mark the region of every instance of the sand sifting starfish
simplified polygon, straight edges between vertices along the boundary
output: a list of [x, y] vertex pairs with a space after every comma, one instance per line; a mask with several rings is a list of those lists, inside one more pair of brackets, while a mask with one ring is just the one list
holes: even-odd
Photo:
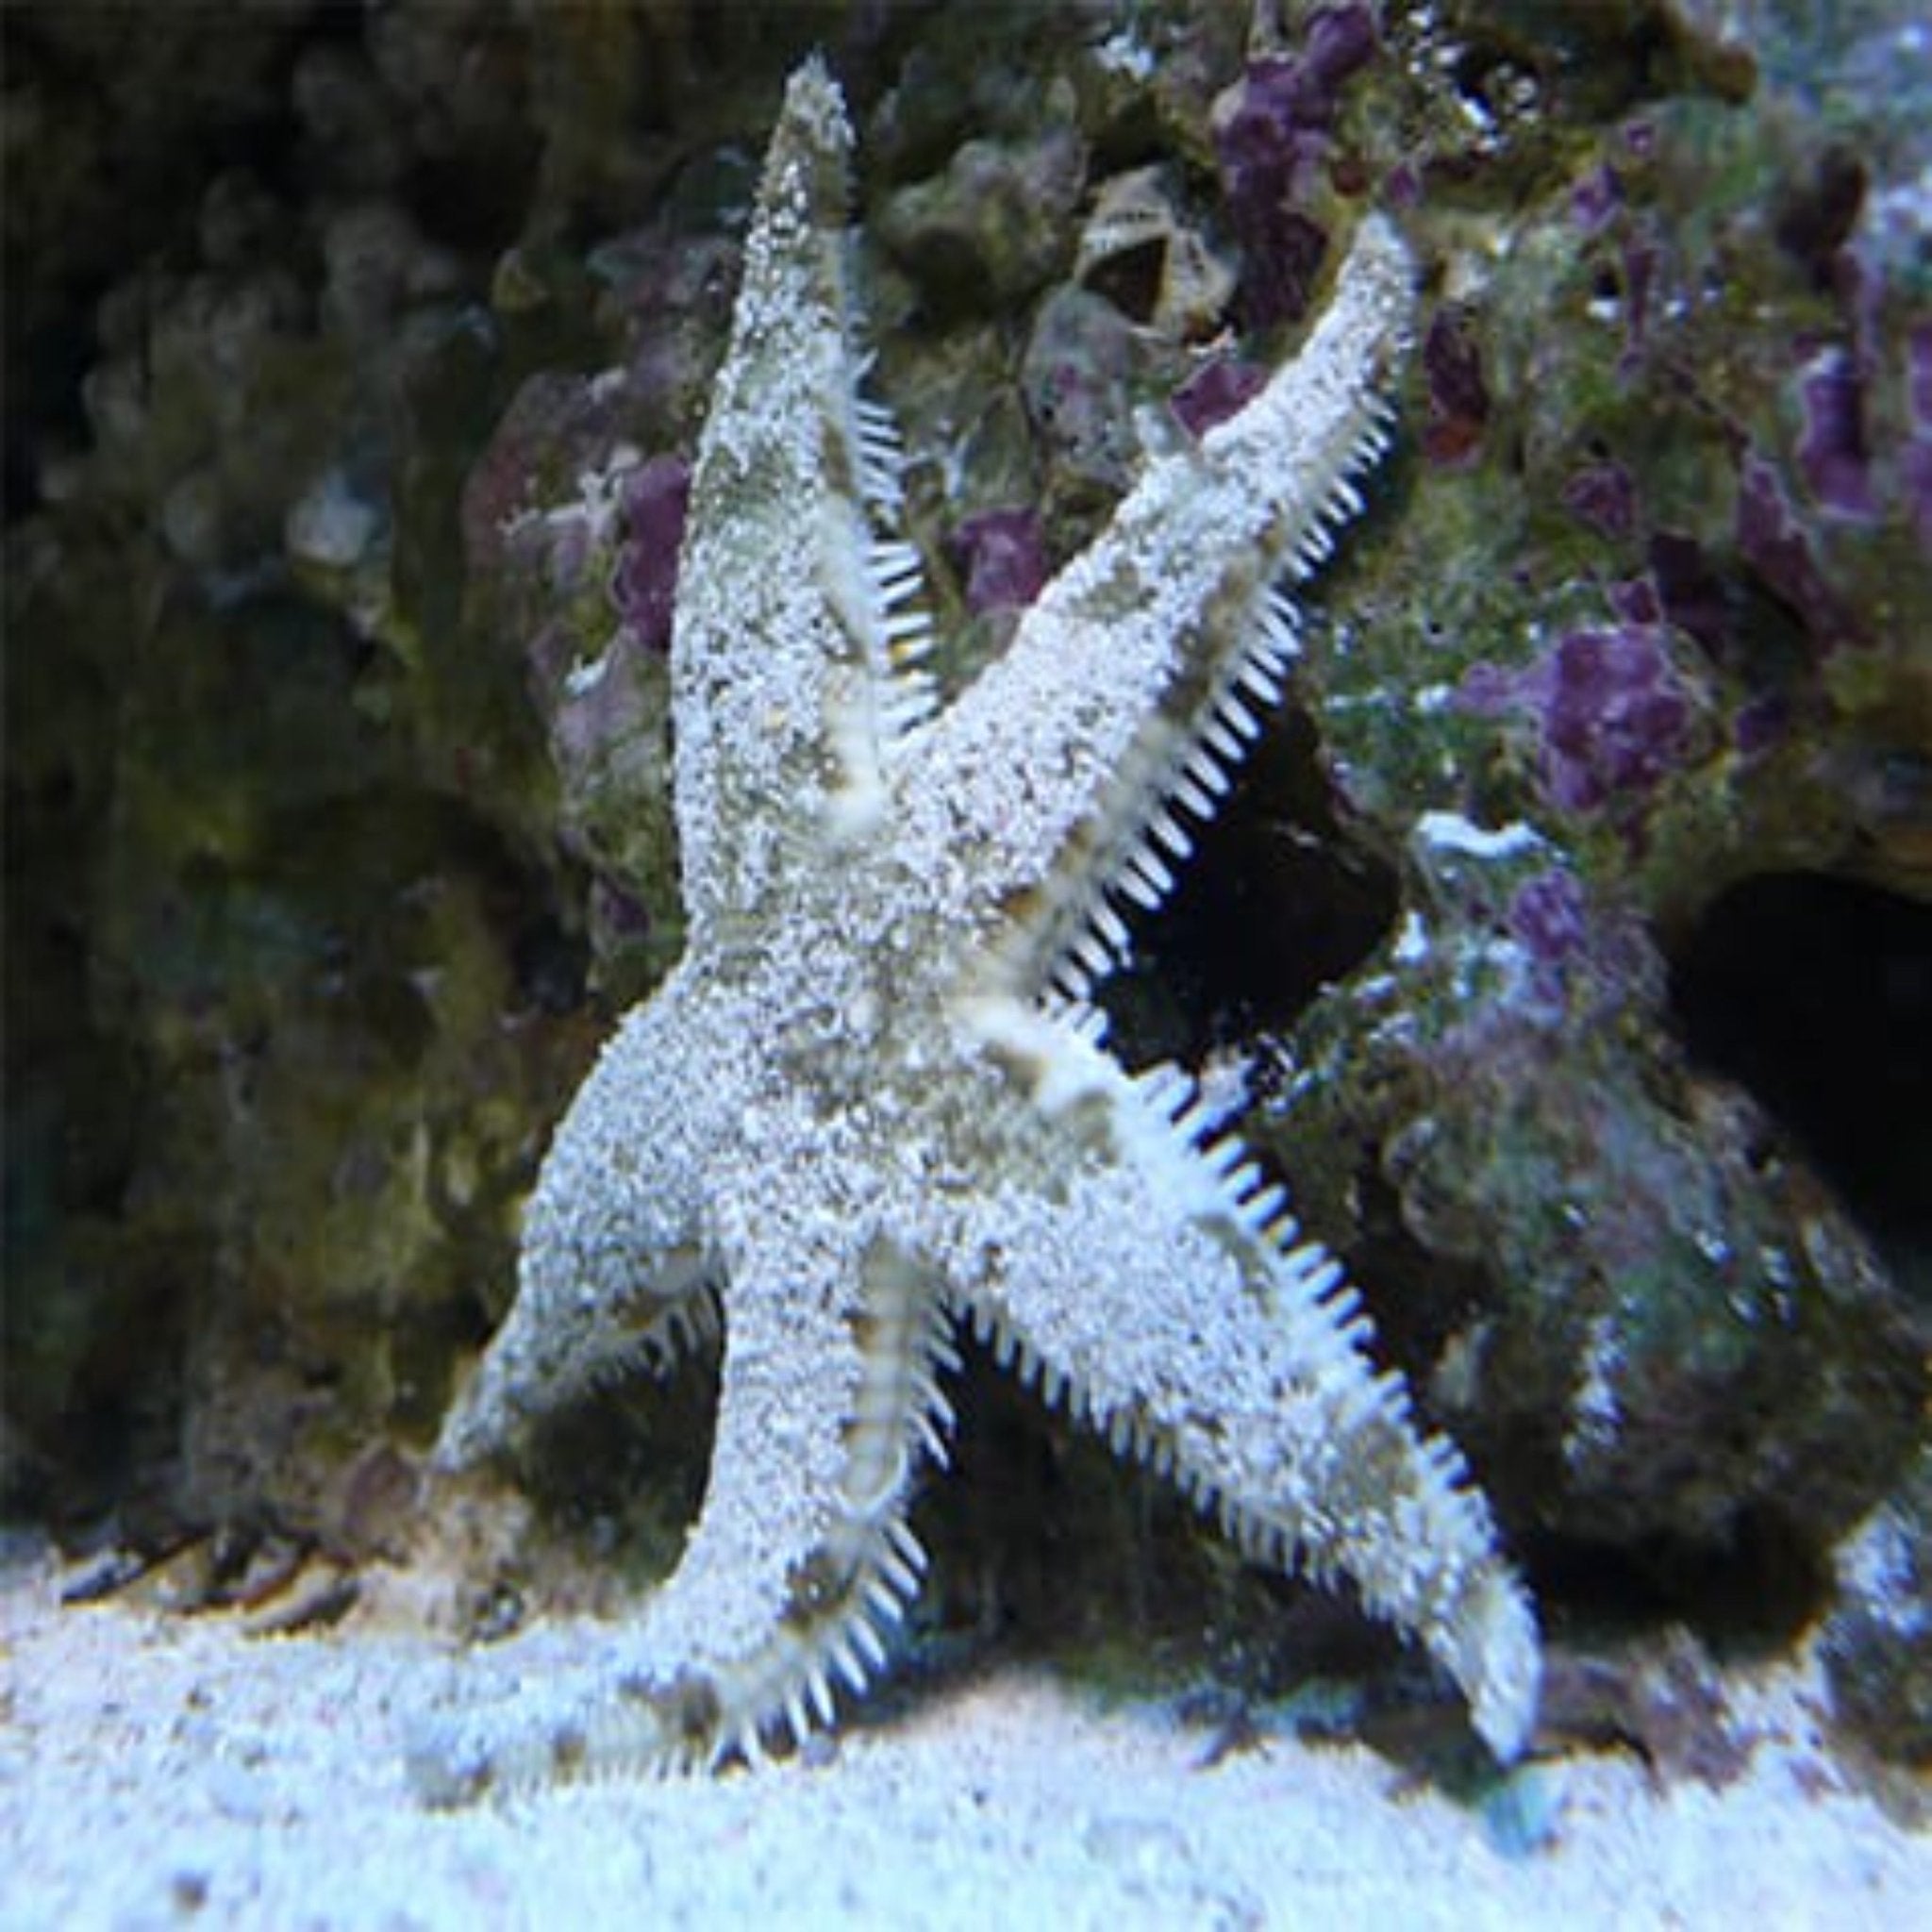
[[1421, 1640], [1463, 1690], [1481, 1735], [1505, 1757], [1520, 1750], [1534, 1714], [1540, 1658], [1533, 1618], [1455, 1448], [1416, 1430], [1399, 1374], [1376, 1372], [1357, 1298], [1235, 1140], [1209, 1138], [1191, 1080], [1170, 1068], [1132, 1076], [1110, 1057], [1089, 991], [1128, 942], [1120, 902], [1158, 902], [1295, 656], [1294, 610], [1280, 588], [1318, 563], [1384, 438], [1382, 391], [1410, 322], [1412, 265], [1391, 226], [1366, 218], [1307, 344], [1241, 413], [1150, 468], [1102, 535], [1042, 591], [1003, 657], [941, 709], [922, 676], [917, 554], [891, 533], [899, 467], [889, 422], [857, 391], [844, 268], [850, 129], [837, 88], [816, 61], [793, 75], [766, 163], [735, 321], [695, 472], [673, 642], [675, 804], [690, 924], [686, 958], [615, 1035], [558, 1131], [528, 1213], [517, 1302], [442, 1433], [439, 1459], [455, 1467], [509, 1443], [614, 1362], [675, 1347], [724, 1315], [722, 1392], [707, 1493], [679, 1566], [591, 1672], [524, 1674], [498, 1701], [468, 1704], [412, 1754], [421, 1790], [437, 1801], [601, 1767], [700, 1767], [832, 1719], [834, 1684], [864, 1689], [924, 1564], [906, 1520], [918, 1465], [944, 1462], [952, 1323], [963, 1319], [1026, 1379], [1175, 1482], [1258, 1560], [1352, 1578], [1367, 1606]]

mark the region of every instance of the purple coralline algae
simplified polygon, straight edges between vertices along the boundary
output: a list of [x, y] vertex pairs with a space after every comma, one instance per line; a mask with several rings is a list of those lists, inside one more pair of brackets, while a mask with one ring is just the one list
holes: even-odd
[[1239, 300], [1249, 326], [1265, 327], [1305, 313], [1326, 246], [1326, 230], [1305, 207], [1319, 192], [1331, 147], [1340, 90], [1373, 58], [1379, 45], [1373, 10], [1364, 4], [1318, 8], [1307, 22], [1301, 52], [1291, 57], [1271, 56], [1251, 62], [1241, 83], [1216, 106], [1215, 147], [1230, 218], [1243, 252]]
[[1585, 892], [1573, 873], [1563, 866], [1552, 866], [1526, 878], [1509, 901], [1507, 919], [1508, 932], [1522, 943], [1531, 962], [1531, 982], [1536, 994], [1547, 1004], [1560, 1006], [1573, 965], [1583, 957], [1589, 927]]
[[1562, 487], [1561, 499], [1565, 508], [1600, 535], [1619, 540], [1629, 537], [1636, 527], [1638, 508], [1635, 485], [1627, 466], [1612, 461], [1600, 461], [1585, 465], [1572, 474]]
[[[610, 890], [591, 899], [592, 942], [601, 974], [624, 984], [674, 954], [680, 926], [666, 780], [669, 755], [667, 652], [689, 477], [688, 464], [667, 452], [641, 458], [624, 432], [635, 420], [635, 398], [622, 382], [538, 376], [526, 383], [472, 473], [463, 504], [474, 597], [521, 653], [529, 701], [544, 730], [558, 791], [555, 820], [565, 848]], [[624, 904], [636, 915], [606, 921], [599, 910]]]
[[1910, 435], [1901, 459], [1901, 478], [1922, 548], [1932, 558], [1932, 322], [1916, 327], [1910, 335], [1908, 386]]
[[1724, 663], [1731, 650], [1733, 619], [1725, 583], [1708, 552], [1695, 540], [1673, 529], [1659, 528], [1653, 532], [1644, 551], [1657, 603], [1669, 623], [1699, 644], [1713, 663]]
[[1170, 402], [1176, 420], [1197, 440], [1212, 427], [1235, 414], [1265, 386], [1266, 373], [1254, 365], [1227, 357], [1219, 357], [1195, 371], [1174, 393]]
[[1695, 741], [1696, 707], [1667, 646], [1667, 630], [1657, 623], [1626, 622], [1614, 626], [1570, 631], [1526, 668], [1511, 673], [1485, 663], [1473, 666], [1459, 688], [1460, 703], [1481, 715], [1526, 715], [1535, 728], [1542, 786], [1551, 805], [1567, 813], [1590, 813], [1614, 801], [1641, 798], [1685, 760]]
[[1773, 463], [1754, 453], [1745, 458], [1738, 482], [1735, 539], [1739, 555], [1769, 591], [1801, 618], [1816, 650], [1823, 656], [1856, 638], [1853, 622], [1824, 576], [1813, 541]]
[[1444, 306], [1432, 318], [1424, 342], [1423, 364], [1427, 386], [1428, 420], [1423, 434], [1424, 449], [1433, 462], [1453, 465], [1472, 458], [1491, 413], [1491, 398], [1483, 375], [1480, 347], [1453, 309]]
[[1850, 352], [1840, 344], [1829, 344], [1819, 351], [1805, 367], [1800, 381], [1804, 427], [1796, 448], [1797, 461], [1815, 501], [1830, 515], [1865, 522], [1878, 513], [1870, 473], [1870, 457], [1861, 420], [1861, 395]]
[[680, 548], [689, 499], [690, 467], [682, 458], [659, 454], [634, 470], [623, 483], [623, 533], [612, 587], [613, 601], [639, 645], [660, 652], [670, 645]]
[[1011, 508], [982, 510], [960, 521], [946, 541], [949, 557], [963, 577], [966, 607], [974, 614], [1018, 610], [1029, 606], [1047, 581], [1048, 564], [1040, 520], [1035, 511]]

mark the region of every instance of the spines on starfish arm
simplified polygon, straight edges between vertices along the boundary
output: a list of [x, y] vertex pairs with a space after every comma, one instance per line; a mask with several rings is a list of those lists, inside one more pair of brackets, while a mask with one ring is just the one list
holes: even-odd
[[680, 725], [674, 757], [675, 799], [688, 901], [693, 920], [767, 908], [793, 871], [782, 843], [752, 836], [775, 798], [787, 799], [800, 832], [839, 834], [874, 824], [886, 807], [885, 761], [891, 744], [928, 711], [931, 692], [918, 663], [931, 639], [918, 598], [917, 556], [898, 534], [900, 452], [888, 411], [864, 395], [846, 224], [852, 133], [841, 100], [822, 62], [808, 60], [791, 79], [761, 179], [730, 337], [694, 467], [672, 647], [673, 697]]
[[1297, 1229], [1283, 1188], [1266, 1179], [1237, 1136], [1214, 1133], [1191, 1079], [1168, 1067], [1130, 1079], [1086, 1036], [1016, 1000], [992, 995], [961, 1008], [1010, 1097], [972, 1102], [988, 1125], [985, 1167], [998, 1177], [950, 1245], [985, 1256], [979, 1277], [955, 1284], [956, 1306], [1007, 1364], [1108, 1439], [1171, 1478], [1254, 1558], [1325, 1580], [1345, 1574], [1369, 1608], [1423, 1642], [1466, 1694], [1476, 1727], [1501, 1758], [1520, 1754], [1534, 1718], [1540, 1674], [1539, 1638], [1526, 1596], [1499, 1552], [1491, 1513], [1454, 1444], [1417, 1430], [1403, 1376], [1372, 1359], [1373, 1327], [1341, 1264]]
[[1125, 925], [1118, 901], [1156, 905], [1192, 845], [1188, 824], [1209, 819], [1296, 657], [1297, 618], [1290, 589], [1327, 554], [1332, 529], [1362, 508], [1357, 478], [1387, 447], [1388, 387], [1409, 335], [1413, 265], [1394, 227], [1370, 215], [1338, 275], [1331, 305], [1304, 345], [1245, 408], [1190, 448], [1157, 461], [1119, 508], [1107, 530], [1057, 577], [1024, 617], [1011, 645], [934, 724], [921, 783], [941, 800], [971, 799], [967, 811], [988, 828], [974, 872], [988, 923], [1011, 922], [999, 961], [1008, 984], [1078, 999], [1125, 951]]
[[[893, 1633], [922, 1581], [927, 1558], [906, 1521], [914, 1471], [923, 1457], [943, 1464], [952, 1414], [937, 1378], [958, 1364], [942, 1304], [915, 1268], [887, 1241], [874, 1241], [843, 1269], [784, 1268], [781, 1248], [803, 1254], [810, 1243], [774, 1243], [741, 1280], [727, 1338], [720, 1432], [705, 1504], [680, 1566], [648, 1601], [635, 1627], [613, 1638], [588, 1686], [562, 1684], [553, 1692], [511, 1690], [494, 1708], [477, 1698], [414, 1738], [408, 1754], [411, 1783], [425, 1802], [443, 1807], [561, 1780], [709, 1770], [734, 1753], [757, 1761], [773, 1741], [800, 1741], [835, 1718], [835, 1690], [857, 1695], [886, 1664]], [[797, 1372], [814, 1327], [843, 1331], [851, 1379]]]

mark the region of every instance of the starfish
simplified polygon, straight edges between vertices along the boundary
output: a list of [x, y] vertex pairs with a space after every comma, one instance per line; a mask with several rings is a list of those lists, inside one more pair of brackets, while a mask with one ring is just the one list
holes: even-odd
[[439, 1462], [456, 1468], [509, 1446], [616, 1364], [673, 1354], [724, 1318], [716, 1436], [702, 1508], [675, 1571], [591, 1667], [523, 1676], [495, 1707], [461, 1707], [411, 1754], [422, 1791], [437, 1802], [608, 1767], [702, 1768], [833, 1721], [833, 1683], [864, 1690], [925, 1566], [906, 1517], [921, 1462], [945, 1463], [953, 1324], [966, 1322], [1006, 1365], [1177, 1484], [1256, 1559], [1352, 1579], [1366, 1605], [1421, 1641], [1464, 1691], [1482, 1738], [1504, 1758], [1521, 1750], [1534, 1714], [1540, 1657], [1533, 1616], [1457, 1449], [1415, 1426], [1400, 1375], [1377, 1371], [1357, 1296], [1234, 1138], [1215, 1138], [1192, 1081], [1170, 1066], [1132, 1076], [1111, 1057], [1091, 991], [1128, 945], [1122, 905], [1158, 903], [1294, 658], [1294, 609], [1276, 581], [1306, 576], [1360, 500], [1354, 480], [1388, 440], [1383, 388], [1410, 325], [1412, 264], [1391, 225], [1367, 217], [1307, 343], [1239, 414], [1149, 467], [1099, 538], [1044, 588], [1003, 655], [943, 708], [916, 662], [930, 642], [914, 549], [893, 532], [901, 460], [887, 415], [858, 393], [844, 254], [851, 131], [838, 90], [816, 59], [792, 75], [763, 173], [731, 336], [694, 472], [673, 634], [674, 788], [690, 934], [682, 961], [616, 1032], [557, 1131], [527, 1212], [514, 1305], [441, 1435]]

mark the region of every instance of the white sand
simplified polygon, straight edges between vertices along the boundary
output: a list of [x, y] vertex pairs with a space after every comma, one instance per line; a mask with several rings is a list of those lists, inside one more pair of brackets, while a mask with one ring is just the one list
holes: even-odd
[[848, 1729], [828, 1759], [685, 1783], [597, 1785], [457, 1815], [425, 1814], [404, 1790], [397, 1741], [409, 1718], [467, 1664], [425, 1640], [359, 1634], [251, 1641], [225, 1619], [167, 1620], [120, 1607], [58, 1608], [53, 1567], [36, 1558], [0, 1572], [0, 1926], [22, 1928], [209, 1924], [407, 1927], [895, 1924], [924, 1927], [1447, 1926], [1932, 1927], [1932, 1840], [1902, 1831], [1832, 1770], [1788, 1680], [1751, 1692], [1752, 1719], [1773, 1728], [1747, 1778], [1719, 1792], [1692, 1783], [1658, 1794], [1627, 1757], [1577, 1758], [1530, 1773], [1527, 1807], [1555, 1819], [1541, 1850], [1509, 1856], [1486, 1824], [1366, 1751], [1270, 1741], [1201, 1770], [1207, 1737], [1152, 1704], [1100, 1712], [1046, 1677], [999, 1670], [951, 1692], [908, 1701], [903, 1717]]

